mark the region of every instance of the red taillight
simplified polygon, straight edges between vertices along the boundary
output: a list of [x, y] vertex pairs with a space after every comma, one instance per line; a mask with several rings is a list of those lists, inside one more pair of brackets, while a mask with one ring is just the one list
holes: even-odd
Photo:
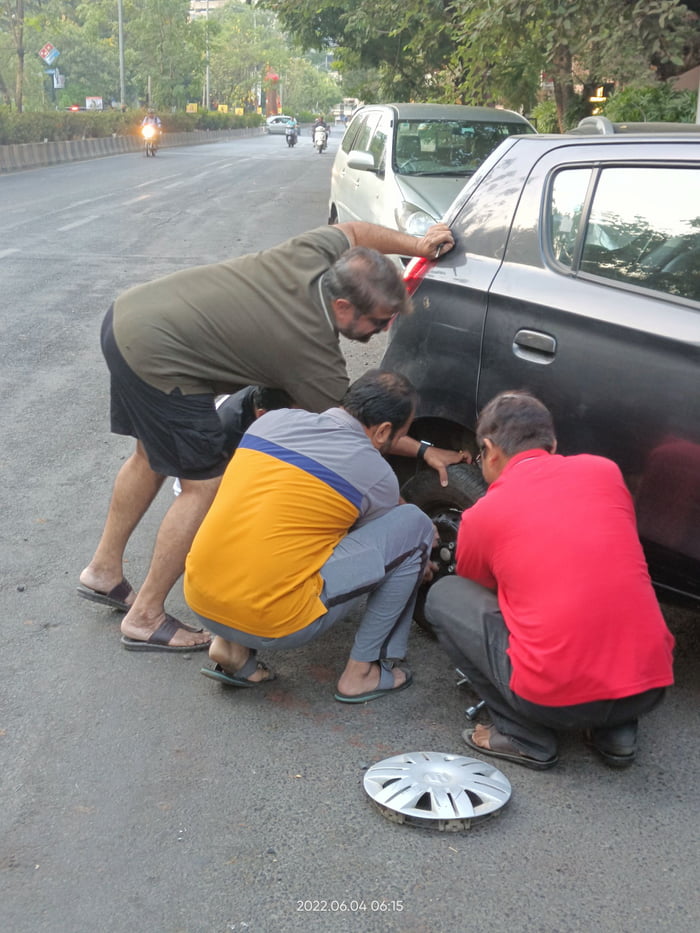
[[427, 273], [435, 263], [435, 260], [431, 260], [421, 257], [417, 257], [411, 260], [404, 273], [403, 277], [406, 290], [409, 296], [413, 296]]

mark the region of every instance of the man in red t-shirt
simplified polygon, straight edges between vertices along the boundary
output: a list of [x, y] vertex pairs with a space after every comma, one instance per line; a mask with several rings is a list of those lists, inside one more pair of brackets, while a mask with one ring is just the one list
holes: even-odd
[[618, 467], [606, 458], [586, 455], [558, 456], [551, 414], [541, 402], [525, 392], [504, 392], [495, 397], [482, 412], [476, 428], [483, 476], [489, 485], [486, 495], [462, 515], [457, 544], [457, 575], [437, 582], [429, 593], [425, 611], [442, 645], [485, 702], [494, 724], [463, 733], [466, 742], [473, 750], [540, 770], [557, 764], [557, 730], [586, 729], [593, 746], [608, 765], [627, 766], [636, 755], [637, 718], [657, 705], [672, 680], [673, 637], [666, 626], [653, 591], [637, 533], [633, 504]]

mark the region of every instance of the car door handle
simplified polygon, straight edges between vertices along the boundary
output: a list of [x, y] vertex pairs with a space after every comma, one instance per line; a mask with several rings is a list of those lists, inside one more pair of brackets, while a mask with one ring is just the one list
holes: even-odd
[[528, 329], [521, 329], [516, 334], [513, 341], [513, 353], [522, 358], [533, 362], [548, 363], [552, 361], [556, 353], [557, 343], [554, 337], [545, 333]]

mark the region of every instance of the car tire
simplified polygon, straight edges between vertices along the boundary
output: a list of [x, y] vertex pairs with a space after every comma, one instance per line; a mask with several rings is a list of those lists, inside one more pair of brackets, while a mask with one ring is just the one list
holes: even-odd
[[438, 473], [433, 469], [422, 469], [403, 484], [401, 494], [406, 501], [416, 505], [430, 517], [438, 529], [439, 541], [430, 558], [439, 566], [432, 583], [421, 585], [414, 612], [414, 620], [427, 633], [435, 638], [433, 628], [424, 615], [425, 602], [430, 586], [440, 578], [454, 573], [455, 566], [457, 533], [462, 512], [484, 495], [487, 487], [480, 470], [476, 465], [461, 463], [448, 467], [448, 486], [444, 487], [440, 485]]

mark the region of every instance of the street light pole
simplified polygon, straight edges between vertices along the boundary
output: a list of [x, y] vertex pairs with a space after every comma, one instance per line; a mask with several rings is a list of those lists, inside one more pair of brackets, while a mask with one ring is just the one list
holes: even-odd
[[209, 112], [210, 106], [210, 64], [209, 41], [209, 0], [206, 0], [206, 59], [205, 82], [205, 88], [204, 101], [205, 109]]
[[120, 107], [122, 111], [125, 109], [125, 83], [123, 25], [123, 0], [117, 0], [118, 12], [118, 36], [119, 58], [120, 86]]

